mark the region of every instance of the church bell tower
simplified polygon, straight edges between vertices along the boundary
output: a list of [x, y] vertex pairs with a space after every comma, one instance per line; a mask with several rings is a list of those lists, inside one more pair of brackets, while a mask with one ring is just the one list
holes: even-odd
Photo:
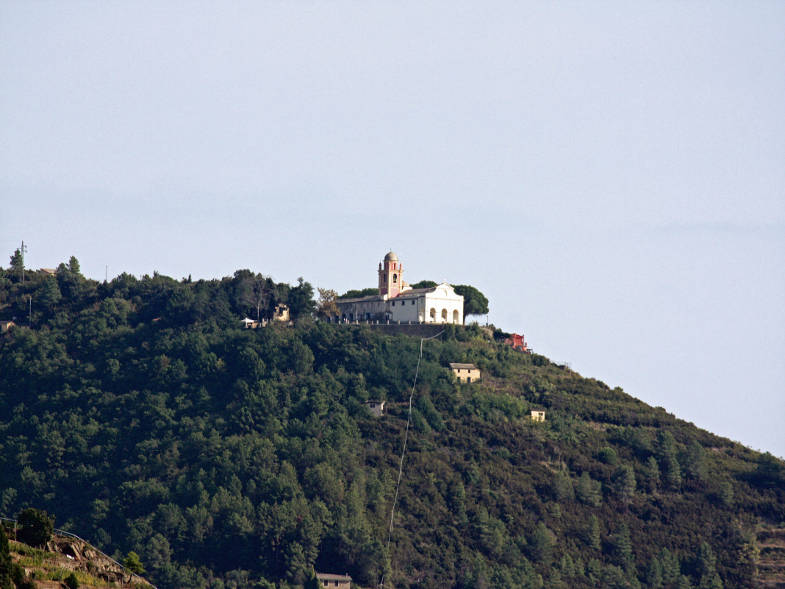
[[388, 295], [388, 298], [395, 298], [401, 291], [403, 282], [402, 278], [403, 270], [402, 265], [394, 252], [390, 251], [385, 255], [384, 259], [379, 265], [378, 273], [379, 279], [379, 295]]

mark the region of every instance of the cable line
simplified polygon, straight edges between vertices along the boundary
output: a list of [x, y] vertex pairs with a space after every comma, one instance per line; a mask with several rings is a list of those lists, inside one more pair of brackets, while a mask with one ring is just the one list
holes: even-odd
[[[408, 403], [408, 413], [404, 439], [399, 465], [399, 468], [394, 497], [391, 510], [390, 522], [386, 547], [387, 554], [389, 555], [389, 551], [394, 524], [394, 517], [402, 476], [404, 460], [407, 445], [412, 413], [412, 402], [419, 371], [423, 350], [423, 343], [428, 340], [433, 339], [441, 335], [445, 330], [443, 329], [433, 336], [420, 338], [419, 354], [412, 386]], [[379, 585], [380, 589], [384, 588], [384, 573], [382, 576]]]

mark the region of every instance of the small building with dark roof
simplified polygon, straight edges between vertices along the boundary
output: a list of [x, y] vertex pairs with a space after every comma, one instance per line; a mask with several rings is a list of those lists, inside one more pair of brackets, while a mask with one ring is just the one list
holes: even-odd
[[351, 576], [347, 574], [342, 575], [326, 573], [315, 573], [320, 587], [326, 587], [341, 589], [350, 589], [352, 580]]
[[469, 363], [450, 363], [449, 366], [456, 378], [461, 382], [471, 383], [479, 381], [481, 378], [481, 371], [476, 365]]

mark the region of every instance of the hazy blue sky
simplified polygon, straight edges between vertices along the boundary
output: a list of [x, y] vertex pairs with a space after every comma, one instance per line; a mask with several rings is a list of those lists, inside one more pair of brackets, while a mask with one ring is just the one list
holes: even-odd
[[299, 276], [337, 290], [376, 285], [376, 264], [390, 247], [400, 255], [409, 282], [427, 278], [476, 285], [491, 299], [490, 321], [509, 331], [523, 332], [536, 350], [721, 435], [785, 456], [785, 2], [339, 2], [6, 2], [0, 4], [0, 260], [3, 266], [23, 238], [29, 246], [28, 266], [51, 267], [76, 254], [88, 276], [159, 272], [177, 277], [220, 277], [244, 266], [291, 282]]

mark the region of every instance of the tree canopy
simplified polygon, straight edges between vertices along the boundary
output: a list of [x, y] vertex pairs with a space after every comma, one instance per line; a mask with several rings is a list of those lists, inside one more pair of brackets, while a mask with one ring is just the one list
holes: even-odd
[[[58, 514], [59, 525], [89, 539], [108, 554], [136, 554], [160, 589], [244, 586], [295, 588], [312, 581], [312, 571], [349, 573], [360, 586], [377, 586], [382, 575], [395, 587], [633, 587], [648, 583], [754, 587], [754, 537], [760, 521], [785, 521], [783, 462], [714, 435], [539, 355], [521, 353], [491, 338], [477, 326], [445, 326], [443, 334], [420, 345], [419, 337], [388, 334], [383, 327], [332, 324], [303, 320], [313, 311], [312, 288], [304, 279], [293, 285], [263, 281], [270, 297], [259, 306], [261, 315], [283, 301], [299, 314], [295, 325], [245, 330], [237, 319], [257, 310], [246, 288], [261, 276], [246, 270], [217, 280], [177, 280], [157, 274], [137, 278], [125, 273], [103, 284], [80, 275], [68, 264], [54, 277], [62, 297], [48, 306], [35, 303], [50, 274], [33, 271], [24, 285], [0, 269], [0, 312], [4, 317], [25, 312], [26, 294], [34, 295], [32, 328], [21, 327], [0, 335], [0, 513], [17, 513], [34, 505]], [[403, 478], [389, 549], [386, 545], [414, 374], [418, 374]], [[455, 381], [448, 363], [472, 362], [482, 370], [484, 380], [466, 385]], [[373, 398], [387, 401], [385, 417], [374, 417], [364, 404]], [[531, 421], [530, 410], [546, 410], [546, 422]], [[335, 293], [320, 295], [320, 304], [328, 303]]]
[[468, 315], [480, 315], [489, 313], [489, 302], [485, 295], [476, 288], [469, 285], [454, 285], [455, 292], [464, 297], [464, 308], [463, 313], [465, 318]]

